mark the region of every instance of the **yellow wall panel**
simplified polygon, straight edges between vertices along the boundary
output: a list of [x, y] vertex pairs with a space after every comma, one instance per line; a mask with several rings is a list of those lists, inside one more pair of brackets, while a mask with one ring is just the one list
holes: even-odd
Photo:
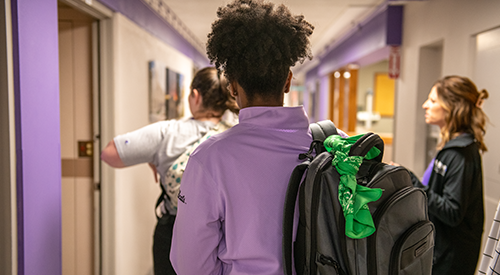
[[394, 99], [395, 81], [389, 77], [387, 73], [377, 73], [375, 76], [374, 104], [374, 111], [380, 114], [381, 116], [392, 117], [394, 113]]

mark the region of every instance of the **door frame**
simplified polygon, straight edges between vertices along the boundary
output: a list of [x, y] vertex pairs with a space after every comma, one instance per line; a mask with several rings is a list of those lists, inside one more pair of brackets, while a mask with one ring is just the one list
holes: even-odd
[[423, 175], [426, 168], [431, 159], [435, 156], [436, 151], [435, 147], [437, 144], [439, 130], [436, 133], [438, 127], [433, 125], [427, 125], [423, 119], [426, 111], [421, 107], [427, 98], [430, 91], [435, 81], [442, 76], [444, 44], [444, 40], [440, 40], [420, 47], [419, 53], [418, 76], [416, 102], [416, 114], [414, 124], [416, 125], [416, 129], [426, 129], [422, 131], [417, 131], [414, 133], [418, 136], [415, 140], [414, 149], [414, 158], [413, 171], [418, 175]]
[[17, 228], [16, 171], [16, 156], [15, 115], [14, 111], [15, 107], [14, 98], [13, 49], [11, 5], [10, 0], [5, 0], [0, 6], [0, 210], [0, 248], [0, 274], [18, 274]]
[[102, 144], [101, 128], [109, 126], [102, 122], [108, 120], [111, 112], [101, 112], [102, 106], [109, 106], [108, 102], [112, 102], [107, 95], [111, 95], [112, 91], [112, 71], [113, 57], [112, 53], [113, 27], [113, 11], [97, 1], [92, 1], [88, 4], [80, 0], [57, 0], [60, 2], [68, 5], [80, 12], [87, 14], [97, 19], [92, 25], [92, 78], [93, 84], [92, 88], [93, 126], [93, 139], [94, 151], [93, 155], [94, 187], [94, 258], [94, 265], [93, 272], [95, 275], [108, 274], [105, 270], [105, 266], [108, 266], [106, 255], [114, 255], [108, 251], [115, 246], [103, 242], [103, 239], [110, 240], [114, 239], [103, 237], [109, 230], [102, 230], [109, 227], [103, 218], [103, 200], [103, 194], [106, 190], [101, 185], [102, 179], [100, 155]]

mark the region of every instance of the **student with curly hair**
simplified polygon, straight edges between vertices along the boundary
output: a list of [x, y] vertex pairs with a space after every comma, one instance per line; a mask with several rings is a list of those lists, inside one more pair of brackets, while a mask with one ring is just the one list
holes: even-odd
[[171, 259], [177, 274], [283, 274], [281, 245], [283, 209], [288, 180], [293, 169], [300, 161], [297, 155], [307, 151], [312, 140], [309, 128], [309, 121], [303, 107], [283, 107], [284, 94], [289, 91], [292, 78], [291, 67], [311, 56], [309, 39], [314, 27], [301, 16], [293, 16], [287, 7], [257, 0], [237, 0], [217, 10], [218, 19], [212, 24], [212, 31], [208, 36], [207, 52], [210, 59], [218, 68], [222, 69], [230, 83], [229, 87], [240, 108], [239, 124], [201, 144], [191, 156], [185, 172], [179, 196], [178, 214], [175, 226], [171, 254]]
[[425, 123], [439, 126], [441, 140], [438, 146], [439, 151], [424, 174], [422, 181], [412, 174], [412, 179], [415, 185], [423, 188], [427, 192], [429, 217], [434, 224], [436, 231], [434, 256], [432, 274], [444, 275], [449, 274], [474, 274], [479, 256], [484, 223], [483, 190], [483, 179], [481, 159], [480, 153], [487, 150], [484, 140], [485, 128], [487, 118], [482, 109], [483, 100], [489, 97], [486, 90], [479, 91], [471, 80], [465, 77], [457, 76], [446, 76], [435, 83], [422, 107], [425, 109]]

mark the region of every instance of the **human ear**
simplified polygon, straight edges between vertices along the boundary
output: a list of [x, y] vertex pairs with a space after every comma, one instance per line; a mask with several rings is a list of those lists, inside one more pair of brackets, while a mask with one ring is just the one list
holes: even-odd
[[199, 104], [201, 102], [202, 98], [202, 97], [198, 90], [197, 89], [193, 89], [192, 91], [192, 95], [195, 101], [193, 101], [197, 104]]
[[292, 71], [289, 71], [289, 72], [284, 88], [283, 92], [286, 93], [288, 93], [290, 91], [292, 79], [293, 79], [293, 75]]
[[238, 93], [236, 89], [237, 85], [234, 83], [232, 82], [228, 84], [228, 89], [230, 93], [230, 95], [234, 97], [235, 98], [237, 97]]

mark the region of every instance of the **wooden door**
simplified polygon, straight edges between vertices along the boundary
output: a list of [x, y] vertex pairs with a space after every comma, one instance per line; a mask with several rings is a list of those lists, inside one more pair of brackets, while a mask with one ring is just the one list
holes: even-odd
[[348, 68], [350, 69], [342, 69], [330, 74], [330, 102], [329, 106], [330, 112], [330, 118], [338, 128], [349, 133], [354, 133], [356, 129], [357, 117], [356, 119], [357, 107], [357, 91], [358, 69]]
[[60, 77], [60, 125], [61, 129], [62, 197], [62, 267], [64, 275], [89, 275], [93, 273], [94, 267], [94, 211], [93, 148], [92, 71], [92, 23], [93, 19], [69, 7], [59, 4], [59, 55]]

